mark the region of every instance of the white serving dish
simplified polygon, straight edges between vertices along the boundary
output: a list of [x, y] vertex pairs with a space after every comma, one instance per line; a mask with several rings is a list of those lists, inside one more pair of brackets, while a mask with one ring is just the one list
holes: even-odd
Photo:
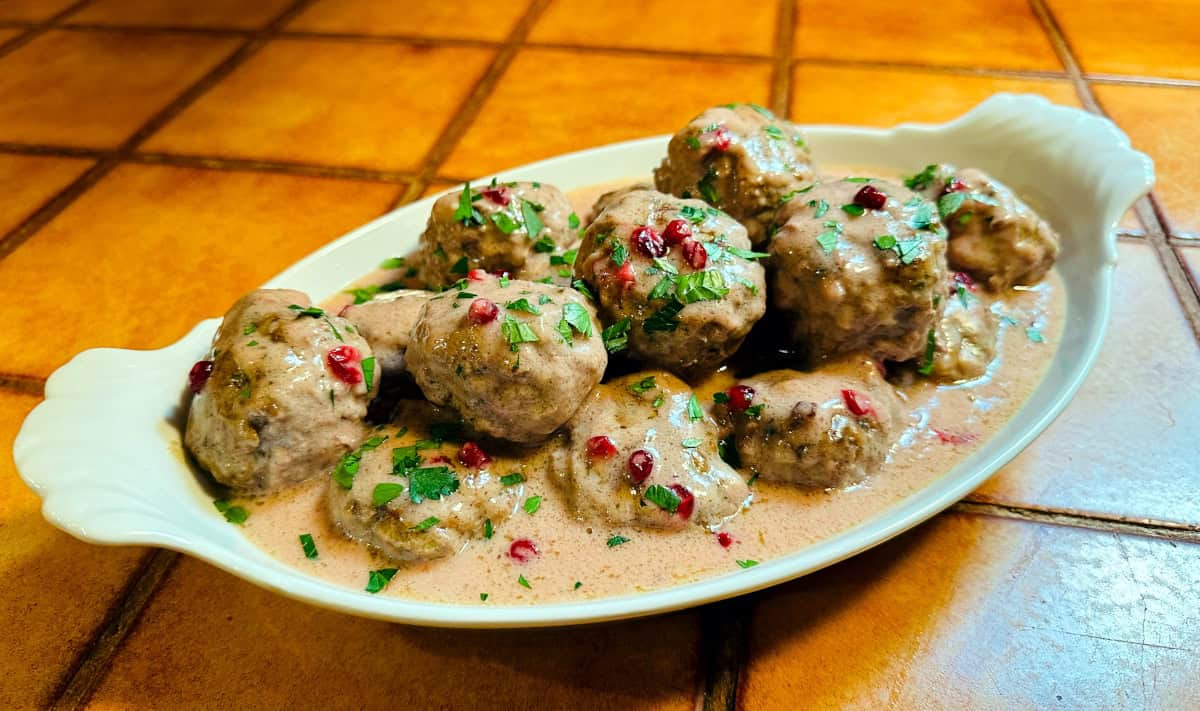
[[[218, 320], [203, 321], [175, 345], [156, 351], [97, 349], [83, 352], [53, 374], [45, 386], [45, 399], [26, 419], [13, 450], [22, 479], [44, 499], [43, 514], [54, 525], [83, 540], [100, 544], [144, 544], [169, 548], [196, 556], [258, 585], [310, 603], [358, 615], [415, 624], [457, 627], [527, 627], [587, 623], [665, 612], [747, 593], [807, 574], [872, 547], [920, 523], [963, 497], [1019, 452], [1056, 417], [1079, 387], [1098, 353], [1108, 318], [1117, 224], [1124, 212], [1153, 186], [1153, 164], [1109, 121], [1079, 110], [1052, 105], [1040, 97], [999, 94], [957, 120], [941, 125], [905, 124], [889, 130], [818, 126], [807, 130], [818, 163], [874, 166], [912, 172], [933, 161], [986, 169], [1028, 199], [1063, 234], [1063, 247], [1058, 267], [1066, 286], [1068, 308], [1064, 332], [1045, 378], [1013, 419], [958, 467], [890, 509], [824, 541], [754, 567], [664, 590], [585, 602], [511, 606], [439, 604], [399, 599], [336, 586], [282, 564], [258, 549], [222, 518], [182, 457], [179, 428], [186, 406], [185, 385], [187, 369], [206, 352]], [[328, 244], [271, 280], [266, 286], [297, 288], [320, 300], [386, 258], [414, 247], [434, 197], [398, 209]], [[665, 152], [667, 137], [659, 136], [574, 153], [501, 173], [500, 179], [539, 180], [567, 189], [649, 173]]]

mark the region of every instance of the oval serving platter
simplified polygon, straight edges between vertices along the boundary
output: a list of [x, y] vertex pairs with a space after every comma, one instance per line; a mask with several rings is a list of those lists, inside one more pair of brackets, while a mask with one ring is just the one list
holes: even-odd
[[[1061, 233], [1064, 243], [1057, 267], [1065, 284], [1068, 308], [1060, 344], [1043, 380], [1004, 428], [953, 469], [893, 507], [813, 545], [750, 568], [652, 592], [579, 602], [500, 607], [431, 603], [375, 595], [334, 585], [289, 567], [260, 550], [218, 514], [182, 453], [180, 427], [186, 411], [185, 374], [208, 347], [219, 320], [204, 320], [179, 342], [155, 352], [99, 348], [81, 353], [49, 377], [44, 399], [26, 419], [13, 448], [22, 479], [44, 499], [43, 514], [52, 524], [85, 541], [101, 544], [141, 544], [165, 547], [196, 556], [260, 586], [309, 603], [357, 615], [413, 624], [453, 627], [532, 627], [589, 623], [666, 612], [735, 596], [794, 579], [866, 550], [922, 522], [965, 496], [1033, 440], [1064, 408], [1094, 363], [1108, 319], [1117, 223], [1127, 209], [1153, 186], [1153, 166], [1111, 122], [1083, 111], [1052, 105], [1040, 97], [997, 94], [957, 120], [941, 125], [904, 124], [889, 130], [818, 126], [806, 128], [817, 164], [864, 165], [910, 173], [931, 162], [945, 162], [981, 168], [1013, 187]], [[320, 300], [374, 267], [382, 257], [413, 249], [435, 197], [396, 210], [328, 244], [271, 280], [266, 286], [300, 289]], [[592, 184], [649, 175], [665, 153], [668, 136], [659, 136], [573, 153], [501, 173], [500, 180], [541, 180], [567, 191]]]

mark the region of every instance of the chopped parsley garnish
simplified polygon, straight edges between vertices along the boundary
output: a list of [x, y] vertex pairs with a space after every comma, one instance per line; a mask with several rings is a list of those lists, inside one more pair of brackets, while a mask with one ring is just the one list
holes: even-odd
[[525, 478], [523, 474], [518, 472], [514, 472], [507, 475], [502, 476], [500, 480], [503, 486], [512, 486], [524, 482]]
[[664, 396], [660, 393], [651, 404], [656, 411], [655, 416], [657, 415], [657, 409], [663, 405], [664, 401]]
[[1029, 340], [1035, 343], [1045, 343], [1045, 338], [1039, 329], [1032, 327], [1028, 327], [1024, 330]]
[[729, 290], [721, 273], [714, 270], [706, 270], [676, 277], [676, 298], [684, 305], [700, 301], [719, 300], [728, 294]]
[[817, 242], [825, 253], [833, 253], [837, 247], [839, 232], [835, 230], [829, 230], [817, 236]]
[[572, 229], [578, 229], [581, 223], [579, 218], [575, 212], [571, 212], [568, 217], [568, 226]]
[[574, 584], [573, 589], [577, 590], [578, 589], [583, 585], [581, 581], [576, 581]]
[[711, 204], [716, 204], [720, 202], [720, 197], [715, 188], [715, 182], [718, 176], [716, 171], [712, 166], [708, 166], [705, 174], [698, 183], [697, 187], [701, 195], [705, 201]]
[[344, 489], [351, 489], [354, 479], [358, 471], [361, 459], [364, 453], [375, 449], [389, 438], [385, 435], [378, 435], [370, 438], [357, 449], [342, 456], [332, 475], [335, 482]]
[[855, 217], [860, 216], [865, 213], [865, 208], [859, 205], [851, 203], [852, 204], [846, 204], [841, 206], [841, 210], [850, 215]]
[[479, 210], [473, 206], [472, 202], [480, 196], [473, 195], [469, 183], [464, 185], [463, 189], [460, 194], [459, 203], [453, 215], [453, 218], [468, 227], [483, 226], [483, 217]]
[[615, 242], [610, 256], [612, 261], [618, 267], [624, 264], [628, 257], [628, 251], [624, 244], [620, 242]]
[[248, 519], [249, 513], [246, 509], [240, 506], [236, 506], [225, 500], [214, 500], [213, 504], [217, 511], [222, 514], [227, 522], [240, 525]]
[[354, 305], [359, 305], [371, 301], [379, 291], [379, 288], [375, 286], [362, 287], [350, 289], [343, 292], [354, 296]]
[[454, 493], [459, 487], [459, 481], [456, 475], [446, 466], [424, 467], [409, 470], [409, 495], [412, 502], [418, 504], [427, 499], [436, 500]]
[[579, 279], [574, 279], [571, 284], [572, 288], [581, 293], [587, 298], [592, 301], [594, 301], [595, 297], [585, 282]]
[[686, 205], [680, 208], [680, 215], [693, 224], [702, 224], [707, 218], [705, 211], [701, 208], [689, 205]]
[[758, 404], [747, 408], [745, 412], [747, 416], [756, 419], [760, 417], [761, 413], [765, 406], [765, 404]]
[[527, 233], [530, 239], [536, 239], [540, 234], [544, 228], [544, 224], [538, 215], [537, 205], [527, 200], [522, 200], [521, 205], [521, 211]]
[[326, 316], [325, 312], [321, 309], [313, 306], [303, 307], [293, 304], [288, 306], [289, 309], [297, 312], [297, 316], [306, 316], [314, 318], [320, 318]]
[[484, 524], [484, 535], [485, 539], [491, 539], [494, 535], [494, 526], [490, 518], [486, 518]]
[[480, 593], [479, 596], [481, 601], [486, 602], [490, 594], [486, 593]]
[[530, 303], [525, 297], [510, 301], [505, 304], [505, 308], [514, 311], [520, 311], [536, 315], [540, 315], [541, 311]]
[[713, 401], [717, 404], [721, 404], [728, 403], [730, 399], [727, 393], [718, 391], [714, 393], [712, 397]]
[[523, 508], [526, 513], [531, 515], [537, 512], [540, 507], [542, 500], [542, 496], [531, 496], [524, 501]]
[[938, 206], [939, 216], [944, 220], [960, 208], [965, 201], [970, 196], [966, 193], [962, 192], [952, 192], [942, 195], [938, 200]]
[[661, 300], [670, 298], [676, 287], [675, 277], [671, 275], [667, 275], [656, 284], [647, 297], [648, 301]]
[[540, 340], [536, 334], [529, 325], [506, 314], [501, 327], [502, 334], [508, 342], [512, 352], [516, 352], [520, 343], [536, 342]]
[[430, 516], [411, 528], [412, 531], [422, 532], [427, 530], [440, 523], [440, 519], [436, 517]]
[[242, 335], [249, 335], [253, 333], [257, 330], [258, 325], [255, 323], [249, 323], [243, 328]]
[[927, 336], [925, 352], [921, 363], [918, 368], [918, 372], [923, 375], [931, 375], [934, 365], [934, 357], [936, 349], [936, 335], [934, 327], [929, 329]]
[[699, 140], [696, 136], [688, 136], [685, 141], [687, 146], [693, 150], [700, 150], [702, 146]]
[[684, 448], [691, 449], [699, 447], [702, 443], [702, 440], [698, 438], [686, 438], [681, 443]]
[[812, 185], [791, 191], [782, 196], [779, 200], [779, 204], [783, 204], [789, 202], [794, 197], [798, 195], [804, 194], [810, 191], [815, 187], [815, 183]]
[[376, 570], [369, 571], [368, 582], [365, 588], [366, 592], [374, 594], [379, 592], [384, 589], [393, 578], [398, 571], [398, 568], [385, 568]]
[[842, 179], [843, 182], [862, 183], [869, 183], [872, 179], [868, 177], [846, 177]]
[[374, 506], [379, 507], [386, 505], [404, 493], [405, 486], [400, 483], [380, 483], [375, 486], [372, 493], [372, 499]]
[[703, 418], [704, 412], [694, 393], [690, 397], [687, 408], [689, 419], [694, 422]]
[[899, 257], [903, 264], [911, 264], [921, 256], [924, 242], [921, 238], [915, 238], [904, 240], [897, 240], [892, 234], [878, 236], [873, 243], [876, 248], [885, 251], [894, 251]]
[[681, 502], [680, 498], [671, 490], [659, 484], [655, 484], [648, 487], [645, 491], [643, 495], [645, 499], [658, 506], [670, 514], [675, 514]]
[[684, 305], [678, 301], [671, 301], [660, 308], [644, 321], [643, 328], [646, 332], [674, 332], [680, 324], [677, 317]]
[[628, 389], [632, 394], [641, 396], [640, 395], [657, 387], [655, 376], [649, 376], [629, 386]]
[[550, 257], [550, 264], [555, 266], [560, 265], [574, 265], [577, 257], [578, 251], [576, 248], [565, 252], [561, 255], [554, 255]]
[[454, 274], [460, 274], [464, 275], [468, 273], [469, 267], [467, 256], [463, 256], [452, 265], [449, 271]]
[[741, 568], [745, 569], [753, 567], [759, 564], [758, 560], [749, 559], [744, 560], [735, 560], [736, 564]]
[[611, 548], [621, 545], [630, 541], [630, 539], [626, 537], [619, 535], [614, 535], [607, 540], [607, 546]]
[[518, 578], [518, 584], [528, 589], [532, 589], [531, 585], [526, 578], [521, 574]]
[[538, 253], [549, 253], [554, 251], [556, 247], [555, 242], [547, 235], [538, 239], [533, 246], [534, 251]]
[[[912, 206], [916, 208], [907, 224], [914, 230], [929, 229], [933, 226], [933, 215], [932, 204], [918, 198], [905, 204], [908, 206]], [[917, 204], [912, 205], [913, 201]]]
[[382, 261], [379, 265], [379, 268], [388, 270], [402, 268], [407, 263], [404, 257], [392, 257]]
[[935, 179], [935, 175], [936, 165], [930, 165], [926, 166], [922, 171], [905, 179], [904, 183], [910, 190], [920, 191], [929, 187]]
[[771, 138], [775, 140], [783, 140], [785, 137], [781, 129], [774, 125], [769, 125], [764, 128], [764, 132]]
[[827, 201], [822, 199], [820, 200], [810, 200], [808, 206], [815, 208], [813, 217], [819, 219], [827, 213], [830, 207]]
[[630, 317], [623, 317], [619, 321], [604, 329], [602, 333], [602, 337], [606, 350], [610, 353], [615, 353], [625, 349], [628, 344], [628, 335], [631, 325], [631, 321]]
[[500, 231], [505, 234], [510, 234], [517, 230], [520, 226], [518, 222], [512, 219], [508, 214], [502, 212], [498, 212], [491, 215], [491, 220]]
[[364, 380], [364, 384], [367, 392], [371, 392], [374, 384], [376, 358], [372, 356], [362, 360], [360, 364]]
[[734, 247], [726, 247], [725, 251], [738, 257], [749, 260], [753, 260], [765, 258], [769, 256], [769, 254], [764, 252], [757, 252]]
[[585, 308], [578, 304], [569, 302], [564, 305], [562, 319], [581, 335], [585, 337], [591, 337], [593, 332], [590, 316]]
[[765, 117], [770, 118], [775, 118], [774, 114], [769, 110], [762, 106], [754, 103], [747, 103], [746, 105], [752, 109]]
[[306, 558], [309, 559], [317, 559], [319, 555], [315, 542], [311, 534], [307, 533], [299, 535], [299, 540]]

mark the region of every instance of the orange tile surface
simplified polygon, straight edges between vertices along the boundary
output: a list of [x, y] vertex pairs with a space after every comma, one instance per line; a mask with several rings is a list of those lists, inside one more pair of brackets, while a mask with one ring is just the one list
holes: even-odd
[[94, 0], [80, 10], [70, 15], [66, 22], [88, 24], [144, 26], [172, 26], [251, 29], [262, 27], [279, 14], [290, 4], [290, 0], [257, 0], [248, 3], [243, 0], [206, 0], [202, 2], [187, 0]]
[[[102, 346], [156, 348], [177, 340], [201, 319], [221, 315], [237, 297], [316, 248], [382, 213], [395, 196], [396, 186], [256, 173], [238, 173], [128, 164], [117, 169], [17, 251], [0, 262], [0, 283], [24, 297], [0, 304], [0, 318], [9, 325], [0, 335], [5, 372], [43, 377], [81, 349]], [[87, 265], [87, 279], [63, 265]], [[45, 330], [44, 323], [72, 324], [69, 328]], [[36, 340], [25, 337], [32, 330], [42, 333]]]
[[0, 96], [23, 98], [0, 101], [0, 141], [56, 144], [91, 147], [115, 147], [137, 130], [142, 124], [233, 50], [236, 40], [195, 36], [51, 31], [0, 59]]
[[1157, 178], [1155, 191], [1167, 214], [1170, 229], [1179, 232], [1200, 233], [1200, 201], [1196, 197], [1200, 192], [1200, 162], [1196, 148], [1200, 143], [1200, 88], [1179, 88], [1097, 85], [1092, 88], [1106, 112], [1129, 136], [1135, 147], [1149, 154], [1155, 163]]
[[1028, 3], [1021, 0], [992, 0], [988, 2], [902, 3], [873, 0], [848, 5], [838, 0], [798, 0], [794, 52], [796, 57], [993, 68], [1060, 71], [1062, 67]]
[[[696, 614], [681, 614], [634, 622], [564, 630], [495, 632], [422, 629], [354, 618], [295, 602], [240, 581], [199, 561], [185, 560], [179, 564], [113, 662], [113, 668], [92, 699], [90, 708], [101, 710], [134, 706], [209, 709], [251, 704], [263, 708], [301, 708], [321, 699], [343, 708], [552, 708], [689, 709], [694, 707], [699, 641]], [[220, 603], [197, 605], [201, 599]]]
[[40, 515], [41, 500], [19, 480], [12, 460], [12, 444], [22, 420], [41, 398], [0, 391], [0, 542], [0, 619], [5, 620], [0, 639], [0, 709], [47, 708], [54, 697], [54, 691], [75, 659], [103, 621], [111, 603], [123, 589], [128, 578], [144, 554], [144, 549], [89, 546], [47, 525]]
[[[579, 54], [558, 50], [526, 49], [519, 53], [440, 172], [455, 177], [474, 177], [561, 153], [632, 138], [673, 131], [707, 105], [735, 101], [766, 102], [771, 69], [765, 65], [626, 56], [602, 53]], [[670, 101], [664, 102], [661, 92], [646, 90], [648, 78], [703, 76], [705, 81], [673, 82]], [[538, 82], [526, 80], [529, 76], [539, 76]], [[595, 100], [602, 93], [604, 101]]]
[[376, 35], [403, 35], [500, 41], [504, 39], [525, 11], [528, 1], [495, 2], [491, 0], [467, 0], [458, 2], [398, 3], [388, 0], [317, 0], [288, 25], [288, 30]]
[[[697, 53], [734, 53], [770, 55], [774, 46], [776, 3], [768, 2], [747, 3], [736, 9], [736, 22], [722, 20], [730, 13], [729, 3], [718, 0], [700, 0], [681, 7], [678, 3], [665, 0], [611, 0], [605, 4], [603, 13], [595, 13], [596, 4], [590, 0], [554, 0], [530, 33], [530, 41], [601, 47], [626, 47], [636, 49], [670, 50]], [[677, 26], [682, 31], [669, 31]]]
[[1186, 602], [1200, 583], [1200, 545], [951, 513], [863, 556], [766, 594], [755, 610], [740, 704], [745, 711], [776, 709], [1188, 709], [1200, 705], [1200, 691], [1194, 684], [1200, 665], [1195, 651], [1200, 645], [1200, 622]]
[[19, 35], [24, 31], [18, 29], [0, 29], [0, 45]]
[[46, 20], [72, 5], [77, 0], [0, 0], [0, 20], [7, 21], [39, 22]]
[[0, 241], [3, 236], [86, 170], [92, 163], [88, 160], [7, 154], [0, 156], [0, 192], [4, 197], [0, 202]]
[[1083, 3], [1066, 0], [1047, 0], [1047, 4], [1062, 28], [1086, 72], [1200, 79], [1200, 34], [1194, 30], [1198, 7], [1188, 0], [1151, 0], [1133, 3], [1122, 0], [1093, 0]]
[[[1066, 411], [1012, 463], [982, 486], [975, 498], [1009, 504], [1027, 504], [1200, 525], [1200, 500], [1191, 494], [1200, 487], [1196, 442], [1200, 440], [1200, 351], [1176, 297], [1162, 270], [1153, 248], [1144, 244], [1120, 243], [1110, 330], [1095, 369]], [[1114, 446], [1114, 440], [1131, 446]]]
[[[792, 94], [792, 120], [803, 123], [835, 123], [861, 125], [889, 126], [906, 121], [940, 122], [955, 118], [997, 92], [1036, 93], [1062, 105], [1079, 106], [1078, 97], [1072, 85], [1064, 80], [1030, 80], [960, 75], [901, 69], [872, 69], [802, 64], [794, 70]], [[864, 84], [871, 86], [871, 91], [863, 91]]]
[[402, 170], [414, 170], [494, 54], [493, 50], [461, 47], [430, 48], [399, 44], [359, 44], [329, 41], [281, 40], [271, 43], [147, 142], [148, 150]]

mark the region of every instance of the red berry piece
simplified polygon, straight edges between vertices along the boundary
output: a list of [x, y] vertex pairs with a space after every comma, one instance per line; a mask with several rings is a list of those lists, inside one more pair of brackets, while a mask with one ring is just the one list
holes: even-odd
[[451, 462], [449, 458], [443, 455], [439, 454], [431, 457], [423, 462], [429, 464], [450, 464]]
[[636, 281], [636, 277], [631, 261], [627, 261], [613, 273], [616, 279], [623, 288], [631, 287]]
[[468, 270], [466, 277], [468, 281], [477, 282], [483, 282], [488, 276], [488, 271], [478, 268]]
[[635, 484], [640, 484], [647, 480], [653, 472], [654, 464], [653, 456], [647, 450], [637, 450], [630, 455], [628, 462], [628, 470], [631, 481]]
[[670, 245], [680, 244], [688, 238], [692, 236], [693, 231], [691, 225], [687, 220], [681, 219], [670, 220], [663, 232], [663, 238], [666, 243]]
[[361, 355], [357, 349], [348, 345], [342, 345], [332, 349], [327, 353], [326, 360], [329, 369], [338, 379], [351, 386], [359, 384], [363, 379], [363, 374], [359, 367], [362, 359]]
[[495, 303], [488, 299], [481, 297], [473, 300], [468, 310], [468, 319], [473, 323], [477, 325], [485, 325], [495, 320], [499, 312], [499, 308]]
[[679, 484], [669, 484], [668, 488], [678, 496], [680, 500], [676, 513], [682, 519], [689, 519], [694, 511], [695, 501], [694, 495], [686, 488]]
[[682, 252], [685, 259], [692, 268], [698, 270], [702, 270], [705, 266], [707, 262], [707, 251], [701, 242], [691, 239], [686, 239], [682, 245]]
[[507, 206], [511, 199], [507, 186], [496, 186], [494, 187], [488, 187], [481, 190], [482, 196], [497, 205], [503, 206]]
[[212, 374], [214, 365], [213, 361], [207, 360], [202, 360], [195, 363], [189, 371], [188, 379], [191, 392], [198, 394], [203, 388]]
[[842, 389], [841, 393], [844, 403], [851, 413], [857, 417], [861, 417], [875, 414], [875, 411], [869, 399], [863, 394], [851, 389]]
[[956, 178], [951, 178], [947, 183], [943, 191], [943, 194], [955, 192], [965, 192], [969, 190], [968, 186], [960, 180]]
[[515, 560], [522, 563], [540, 555], [536, 545], [530, 540], [526, 538], [514, 540], [510, 546], [508, 555]]
[[959, 285], [965, 287], [969, 292], [976, 292], [976, 284], [972, 277], [964, 272], [955, 272], [952, 278], [953, 283], [952, 284], [951, 293], [954, 293]]
[[734, 542], [732, 535], [726, 532], [718, 532], [717, 537], [718, 543], [724, 548], [729, 548]]
[[588, 438], [586, 446], [589, 459], [610, 459], [618, 453], [617, 447], [611, 438], [605, 435], [599, 435]]
[[747, 410], [751, 405], [755, 396], [755, 390], [748, 386], [739, 384], [731, 387], [725, 392], [728, 398], [728, 407], [731, 412], [741, 412]]
[[731, 136], [727, 129], [723, 126], [719, 126], [712, 130], [701, 135], [701, 143], [719, 152], [724, 152], [728, 150], [731, 145]]
[[887, 196], [873, 186], [868, 184], [863, 186], [855, 195], [853, 199], [854, 204], [869, 209], [882, 209], [885, 205], [887, 200]]
[[636, 250], [647, 257], [660, 257], [666, 254], [667, 248], [662, 237], [652, 228], [647, 226], [641, 226], [634, 229], [631, 235], [632, 242]]
[[478, 469], [484, 467], [493, 461], [482, 448], [474, 442], [468, 441], [462, 445], [457, 455], [458, 461], [465, 466]]

